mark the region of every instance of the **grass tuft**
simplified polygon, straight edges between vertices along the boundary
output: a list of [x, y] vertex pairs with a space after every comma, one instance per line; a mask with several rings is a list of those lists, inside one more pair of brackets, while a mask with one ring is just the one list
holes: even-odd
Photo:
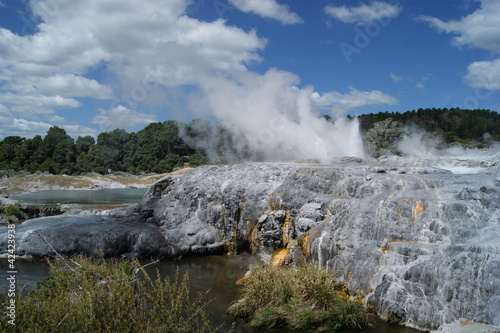
[[296, 268], [265, 267], [261, 265], [252, 270], [250, 278], [245, 281], [240, 292], [240, 299], [232, 304], [227, 312], [233, 316], [249, 318], [251, 326], [268, 328], [280, 326], [286, 326], [290, 328], [299, 330], [316, 329], [323, 331], [331, 331], [343, 328], [356, 329], [373, 326], [373, 315], [367, 312], [361, 304], [343, 299], [338, 295], [340, 288], [326, 271], [309, 264]]
[[[49, 262], [51, 269], [51, 276], [39, 283], [36, 289], [24, 295], [20, 291], [16, 296], [16, 331], [25, 333], [36, 332], [144, 332], [152, 333], [163, 332], [215, 332], [205, 313], [206, 304], [200, 300], [190, 301], [188, 286], [188, 277], [177, 277], [172, 281], [160, 278], [158, 272], [156, 277], [150, 277], [136, 260], [99, 259], [80, 256], [70, 260], [58, 260]], [[4, 321], [0, 323], [0, 331], [10, 330], [11, 326]]]

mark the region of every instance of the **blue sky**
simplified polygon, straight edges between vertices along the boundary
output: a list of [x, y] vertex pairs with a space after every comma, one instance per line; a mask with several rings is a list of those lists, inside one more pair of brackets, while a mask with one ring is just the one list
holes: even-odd
[[44, 135], [51, 126], [57, 125], [73, 136], [93, 135], [116, 128], [137, 131], [151, 122], [173, 119], [185, 121], [198, 117], [220, 120], [237, 133], [265, 127], [273, 128], [273, 119], [309, 119], [307, 114], [358, 114], [383, 111], [401, 111], [431, 107], [450, 107], [500, 109], [500, 2], [495, 0], [392, 0], [388, 1], [304, 0], [146, 0], [96, 0], [78, 1], [56, 0], [0, 0], [0, 138], [12, 135], [31, 137], [37, 134]]

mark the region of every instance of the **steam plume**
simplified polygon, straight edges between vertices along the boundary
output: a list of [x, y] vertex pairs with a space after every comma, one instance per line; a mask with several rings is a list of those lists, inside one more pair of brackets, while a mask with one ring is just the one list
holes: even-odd
[[249, 148], [252, 152], [268, 161], [285, 161], [303, 159], [315, 159], [327, 164], [333, 156], [364, 156], [358, 121], [339, 118], [333, 123], [317, 115], [314, 111], [311, 98], [313, 91], [312, 86], [301, 89], [296, 86], [299, 81], [297, 76], [289, 72], [272, 69], [262, 75], [252, 72], [242, 72], [231, 77], [223, 76], [212, 77], [201, 83], [205, 98], [204, 102], [209, 112], [215, 116], [236, 139], [235, 145], [237, 149]]

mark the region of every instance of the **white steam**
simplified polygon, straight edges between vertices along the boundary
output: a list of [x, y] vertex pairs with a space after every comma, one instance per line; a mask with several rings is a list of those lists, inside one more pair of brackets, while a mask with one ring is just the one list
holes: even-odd
[[438, 148], [442, 143], [441, 139], [422, 129], [415, 127], [405, 127], [405, 131], [401, 140], [398, 145], [398, 149], [404, 156], [413, 157], [431, 157], [440, 155], [443, 151]]
[[297, 86], [299, 80], [297, 76], [289, 72], [272, 69], [262, 75], [252, 72], [245, 72], [231, 77], [223, 76], [212, 77], [202, 83], [207, 108], [236, 139], [236, 149], [247, 149], [268, 161], [285, 161], [303, 159], [315, 159], [327, 164], [334, 156], [353, 156], [364, 157], [363, 146], [358, 121], [339, 118], [333, 124], [314, 112], [312, 102], [313, 89], [309, 87], [300, 90]]
[[457, 145], [449, 147], [444, 145], [442, 140], [434, 135], [422, 129], [414, 127], [407, 127], [401, 141], [398, 145], [398, 149], [402, 153], [403, 157], [398, 159], [400, 164], [415, 167], [432, 167], [449, 171], [454, 174], [471, 174], [484, 173], [493, 174], [500, 182], [500, 144], [494, 143], [488, 148], [484, 149], [474, 148], [465, 148]]

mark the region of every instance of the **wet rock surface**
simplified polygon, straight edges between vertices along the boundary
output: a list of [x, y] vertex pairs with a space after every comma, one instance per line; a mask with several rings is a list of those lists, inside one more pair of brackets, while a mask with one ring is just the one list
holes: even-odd
[[[462, 318], [487, 324], [500, 325], [500, 193], [498, 173], [498, 158], [468, 161], [464, 164], [454, 161], [451, 167], [440, 159], [402, 159], [389, 157], [372, 160], [347, 158], [334, 160], [331, 165], [288, 163], [263, 163], [201, 167], [185, 175], [166, 177], [152, 186], [138, 205], [102, 213], [94, 218], [105, 223], [93, 223], [99, 228], [80, 226], [76, 222], [61, 231], [54, 226], [68, 217], [37, 219], [18, 226], [19, 248], [26, 252], [44, 248], [46, 253], [52, 252], [38, 233], [68, 249], [94, 251], [92, 245], [111, 256], [137, 254], [175, 256], [194, 254], [235, 253], [248, 249], [256, 253], [285, 253], [287, 262], [308, 259], [327, 269], [337, 280], [348, 288], [350, 295], [373, 307], [384, 317], [398, 318], [407, 325], [425, 329], [434, 329]], [[5, 249], [5, 239], [0, 236], [0, 248]]]
[[361, 297], [365, 303], [374, 306], [381, 315], [399, 319], [407, 325], [427, 329], [434, 329], [462, 318], [500, 326], [500, 189], [494, 175], [485, 168], [483, 173], [456, 175], [425, 160], [425, 166], [410, 166], [401, 161], [398, 165], [376, 164], [371, 161], [339, 160], [335, 165], [267, 164], [250, 164], [227, 166], [207, 166], [179, 179], [165, 179], [150, 190], [141, 204], [135, 207], [137, 216], [149, 212], [145, 221], [158, 226], [168, 240], [181, 254], [198, 253], [233, 253], [249, 247], [255, 252], [287, 248], [294, 258], [307, 258], [326, 268], [342, 283], [348, 287], [352, 296]]

